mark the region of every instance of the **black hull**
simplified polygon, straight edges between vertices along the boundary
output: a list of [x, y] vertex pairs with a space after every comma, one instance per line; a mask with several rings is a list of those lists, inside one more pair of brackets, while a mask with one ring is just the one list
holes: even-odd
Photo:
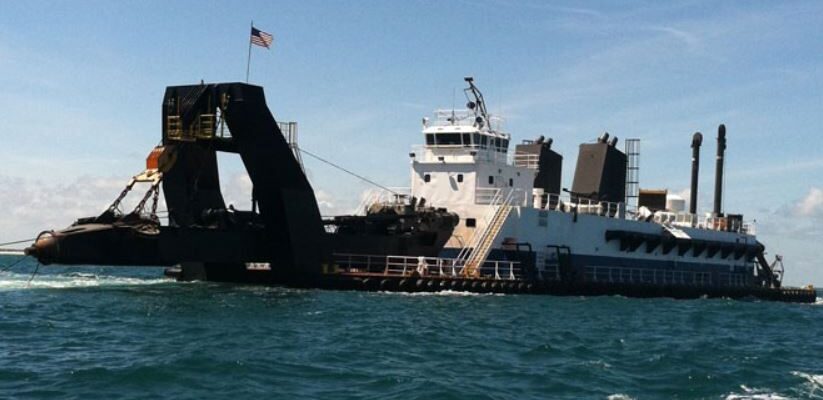
[[[567, 283], [554, 281], [500, 280], [493, 279], [428, 277], [418, 276], [388, 276], [373, 273], [351, 274], [327, 274], [297, 278], [287, 275], [277, 275], [267, 271], [247, 271], [243, 284], [276, 285], [296, 288], [372, 292], [429, 293], [448, 291], [487, 294], [517, 294], [567, 296], [623, 296], [633, 298], [665, 298], [680, 299], [723, 298], [739, 300], [754, 300], [796, 303], [814, 303], [818, 300], [815, 290], [810, 288], [778, 288], [633, 284], [583, 282]], [[181, 279], [181, 270], [176, 268], [166, 270], [166, 276]]]

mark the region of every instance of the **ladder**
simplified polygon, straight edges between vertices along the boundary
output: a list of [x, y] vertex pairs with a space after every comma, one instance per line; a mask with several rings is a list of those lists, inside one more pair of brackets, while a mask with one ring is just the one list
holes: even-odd
[[493, 214], [485, 228], [480, 234], [473, 237], [472, 244], [463, 249], [458, 256], [458, 262], [463, 265], [462, 274], [465, 276], [478, 276], [480, 271], [480, 267], [484, 264], [490, 252], [495, 240], [500, 232], [512, 209], [511, 205], [514, 190], [510, 190], [504, 199], [499, 190], [492, 204]]
[[[454, 259], [454, 263], [457, 265], [464, 265], [473, 248], [475, 248], [477, 243], [479, 242], [479, 238], [482, 233], [475, 232], [470, 241], [465, 245]], [[502, 202], [502, 191], [498, 188], [494, 193], [488, 203], [489, 207], [488, 213], [483, 217], [482, 221], [491, 221], [494, 215], [497, 211], [496, 207]]]
[[625, 141], [625, 154], [627, 155], [625, 203], [628, 209], [635, 212], [639, 209], [639, 173], [640, 139], [634, 138], [630, 138]]

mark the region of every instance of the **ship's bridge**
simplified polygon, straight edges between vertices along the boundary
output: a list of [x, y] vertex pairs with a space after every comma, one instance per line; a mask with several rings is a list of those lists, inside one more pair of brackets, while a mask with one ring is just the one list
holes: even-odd
[[421, 161], [449, 162], [496, 161], [504, 164], [509, 161], [508, 150], [510, 135], [501, 131], [503, 119], [495, 116], [489, 116], [488, 120], [477, 117], [475, 112], [471, 110], [435, 110], [434, 119], [424, 118], [423, 125], [424, 145], [414, 147], [415, 154], [419, 156]]
[[502, 131], [502, 119], [488, 115], [480, 116], [474, 109], [461, 110], [436, 110], [433, 119], [423, 118], [423, 144], [414, 146], [411, 153], [411, 194], [434, 207], [443, 207], [457, 213], [462, 218], [455, 231], [463, 238], [471, 237], [475, 229], [483, 229], [486, 223], [484, 217], [496, 196], [505, 196], [512, 191], [511, 205], [530, 206], [535, 170], [514, 165], [509, 149], [510, 135]]

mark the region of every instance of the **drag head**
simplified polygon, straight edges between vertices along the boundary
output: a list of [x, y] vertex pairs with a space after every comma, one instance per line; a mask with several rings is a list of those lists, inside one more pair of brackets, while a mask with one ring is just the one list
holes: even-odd
[[45, 265], [52, 263], [59, 257], [59, 242], [56, 237], [54, 231], [42, 231], [37, 237], [33, 245], [24, 250], [26, 255], [34, 257], [41, 263]]

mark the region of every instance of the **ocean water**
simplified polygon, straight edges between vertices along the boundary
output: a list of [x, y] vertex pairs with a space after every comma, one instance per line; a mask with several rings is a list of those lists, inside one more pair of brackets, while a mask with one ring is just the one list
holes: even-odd
[[[823, 398], [823, 304], [806, 305], [715, 299], [688, 300], [506, 295], [361, 293], [202, 283], [179, 283], [162, 278], [161, 269], [75, 268], [42, 267], [30, 283], [35, 263], [27, 261], [10, 271], [0, 272], [0, 398], [161, 398], [440, 399], [758, 399]], [[2, 266], [14, 260], [12, 256], [0, 256]]]

